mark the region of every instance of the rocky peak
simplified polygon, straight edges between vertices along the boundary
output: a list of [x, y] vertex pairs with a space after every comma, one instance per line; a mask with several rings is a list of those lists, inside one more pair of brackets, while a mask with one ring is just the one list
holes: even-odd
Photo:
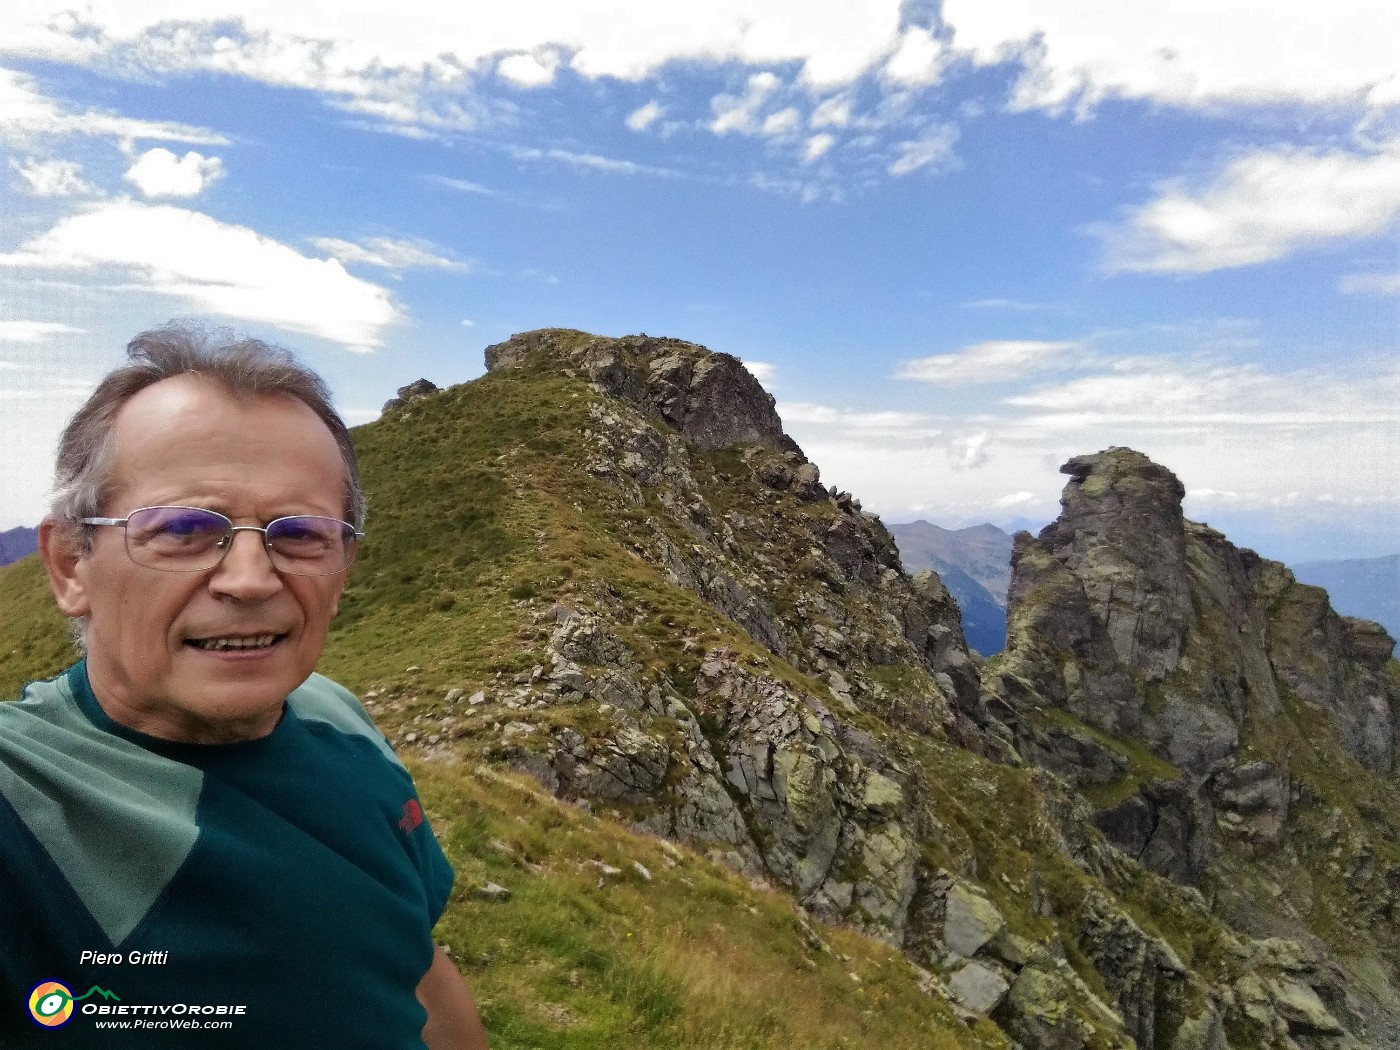
[[487, 371], [521, 366], [548, 356], [569, 367], [581, 368], [601, 390], [660, 416], [691, 445], [699, 449], [714, 450], [754, 443], [776, 451], [794, 453], [805, 463], [799, 447], [784, 432], [772, 397], [736, 357], [677, 339], [638, 335], [619, 338], [599, 337], [568, 329], [542, 329], [519, 334], [485, 349]]
[[1064, 566], [1083, 580], [1086, 594], [1122, 663], [1141, 670], [1150, 679], [1159, 680], [1176, 668], [1193, 615], [1186, 558], [1185, 527], [1181, 505], [1185, 489], [1173, 473], [1130, 448], [1113, 447], [1099, 453], [1072, 458], [1060, 470], [1072, 478], [1063, 491], [1061, 517], [1041, 532], [1040, 541]]
[[395, 397], [386, 402], [381, 411], [388, 412], [400, 408], [412, 401], [440, 390], [437, 386], [425, 378], [421, 378], [398, 389]]
[[[1021, 532], [1014, 548], [1007, 649], [983, 673], [991, 709], [1011, 726], [1020, 755], [1064, 778], [1094, 803], [1093, 823], [1120, 849], [1149, 869], [1210, 893], [1216, 912], [1239, 929], [1322, 939], [1340, 954], [1394, 975], [1400, 955], [1393, 917], [1400, 906], [1400, 854], [1394, 847], [1399, 809], [1394, 791], [1400, 687], [1390, 635], [1374, 623], [1337, 616], [1323, 590], [1299, 584], [1287, 567], [1237, 547], [1216, 530], [1182, 518], [1183, 487], [1172, 473], [1131, 449], [1113, 448], [1069, 461], [1060, 517], [1036, 538]], [[1312, 887], [1297, 899], [1281, 888], [1260, 895], [1257, 885]], [[1302, 985], [1283, 999], [1301, 1001], [1311, 993]]]

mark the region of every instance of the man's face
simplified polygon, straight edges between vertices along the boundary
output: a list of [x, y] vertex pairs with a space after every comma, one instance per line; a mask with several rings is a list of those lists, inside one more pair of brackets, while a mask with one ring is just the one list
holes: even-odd
[[[311, 673], [321, 654], [346, 576], [305, 577], [279, 574], [272, 566], [259, 533], [238, 532], [217, 568], [186, 574], [137, 566], [126, 553], [122, 527], [97, 527], [90, 553], [76, 559], [67, 586], [53, 573], [60, 606], [67, 615], [87, 616], [88, 674], [98, 700], [115, 721], [161, 738], [208, 743], [261, 737], [275, 728], [285, 697]], [[306, 404], [279, 394], [240, 401], [208, 381], [183, 375], [147, 387], [122, 407], [115, 424], [117, 451], [110, 494], [100, 514], [120, 518], [142, 506], [183, 505], [217, 510], [238, 525], [262, 526], [279, 517], [303, 513], [344, 518], [345, 490], [343, 463], [332, 434]], [[246, 639], [274, 635], [272, 644], [253, 649], [208, 649], [194, 643], [219, 638]]]

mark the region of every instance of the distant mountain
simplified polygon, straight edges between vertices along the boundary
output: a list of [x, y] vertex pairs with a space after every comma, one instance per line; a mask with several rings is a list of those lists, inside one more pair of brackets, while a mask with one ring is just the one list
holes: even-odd
[[1007, 590], [1010, 579], [1011, 536], [989, 523], [956, 530], [946, 529], [923, 520], [887, 526], [897, 542], [904, 568], [911, 573], [927, 568], [935, 569], [958, 602], [963, 618], [963, 630], [969, 645], [986, 657], [999, 652], [1005, 644]]
[[1294, 566], [1295, 577], [1301, 582], [1321, 587], [1327, 591], [1333, 608], [1341, 614], [1368, 619], [1381, 624], [1394, 637], [1400, 638], [1400, 553], [1376, 558], [1320, 561], [1302, 563]]
[[4, 531], [0, 531], [0, 565], [6, 565], [37, 551], [37, 529], [20, 526]]

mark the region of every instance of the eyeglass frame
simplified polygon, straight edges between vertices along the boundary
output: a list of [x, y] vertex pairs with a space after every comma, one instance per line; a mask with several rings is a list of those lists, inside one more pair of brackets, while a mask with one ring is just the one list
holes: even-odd
[[[263, 546], [273, 570], [279, 573], [310, 578], [322, 578], [347, 572], [354, 564], [356, 552], [352, 553], [344, 566], [326, 573], [298, 573], [278, 567], [268, 534], [269, 530], [280, 521], [301, 518], [315, 518], [337, 522], [348, 527], [356, 543], [364, 539], [365, 534], [351, 523], [328, 515], [304, 514], [285, 515], [267, 522], [264, 526], [238, 526], [228, 516], [208, 508], [163, 504], [132, 509], [124, 518], [88, 517], [74, 519], [76, 524], [91, 526], [122, 526], [124, 534], [124, 549], [134, 564], [157, 571], [181, 573], [207, 572], [218, 567], [231, 549], [237, 531], [255, 531], [263, 534]], [[227, 539], [222, 543], [218, 558], [210, 565], [195, 569], [166, 568], [142, 563], [131, 554], [126, 526], [130, 516], [148, 510], [193, 510], [216, 516], [227, 522]]]

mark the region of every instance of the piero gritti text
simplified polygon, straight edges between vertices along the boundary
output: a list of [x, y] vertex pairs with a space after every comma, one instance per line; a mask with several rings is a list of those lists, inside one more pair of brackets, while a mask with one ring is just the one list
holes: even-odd
[[144, 951], [134, 950], [126, 954], [118, 952], [104, 953], [84, 949], [80, 954], [79, 965], [163, 965], [168, 961], [169, 951]]

